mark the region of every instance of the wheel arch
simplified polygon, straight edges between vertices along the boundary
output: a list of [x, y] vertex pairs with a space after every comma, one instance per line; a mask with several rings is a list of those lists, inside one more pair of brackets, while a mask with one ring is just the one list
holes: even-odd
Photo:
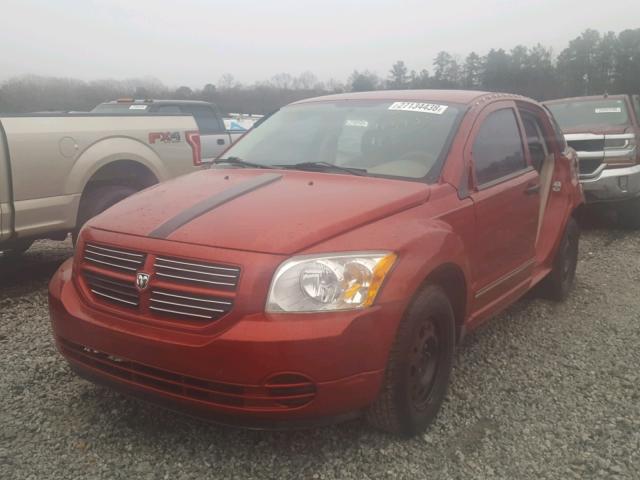
[[468, 283], [463, 269], [455, 263], [451, 262], [445, 262], [430, 271], [424, 279], [416, 293], [416, 295], [424, 288], [428, 285], [436, 285], [442, 288], [447, 296], [450, 300], [454, 314], [456, 330], [456, 337], [457, 341], [461, 340], [464, 334], [464, 326], [467, 315], [468, 307]]
[[131, 162], [127, 165], [139, 168], [144, 167], [144, 172], [150, 172], [158, 183], [170, 177], [169, 172], [156, 152], [148, 146], [137, 140], [127, 137], [110, 137], [99, 141], [86, 148], [77, 158], [68, 176], [65, 186], [65, 193], [70, 194], [83, 193], [88, 185], [92, 180], [104, 175], [104, 168], [113, 169], [113, 164], [124, 165], [119, 162]]

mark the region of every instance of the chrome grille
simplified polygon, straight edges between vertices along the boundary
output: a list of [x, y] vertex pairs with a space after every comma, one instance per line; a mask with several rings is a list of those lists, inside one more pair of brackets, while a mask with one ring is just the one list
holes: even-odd
[[104, 268], [109, 268], [131, 272], [135, 272], [143, 266], [146, 258], [145, 254], [108, 247], [104, 247], [89, 243], [85, 246], [84, 255], [84, 260]]
[[100, 299], [123, 307], [137, 309], [140, 303], [139, 294], [133, 283], [110, 277], [86, 271], [83, 274], [85, 281], [91, 292]]
[[194, 284], [205, 287], [219, 289], [234, 290], [236, 289], [240, 273], [240, 268], [231, 266], [198, 262], [188, 260], [164, 257], [158, 256], [155, 260], [154, 266], [157, 277], [164, 280], [173, 282]]
[[222, 298], [203, 296], [198, 296], [177, 291], [159, 290], [152, 290], [150, 300], [150, 310], [159, 315], [185, 319], [198, 320], [216, 320], [230, 311], [232, 307], [232, 301]]
[[582, 175], [589, 175], [594, 173], [602, 164], [602, 160], [598, 158], [586, 158], [580, 158], [578, 163], [579, 167], [579, 173]]
[[604, 137], [595, 139], [573, 140], [572, 139], [567, 141], [568, 145], [573, 148], [578, 152], [600, 152], [604, 150], [605, 141]]

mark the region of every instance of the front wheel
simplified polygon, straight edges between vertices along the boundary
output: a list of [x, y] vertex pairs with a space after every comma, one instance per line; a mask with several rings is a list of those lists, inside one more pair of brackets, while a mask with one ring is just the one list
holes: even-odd
[[34, 241], [32, 240], [22, 240], [11, 244], [8, 248], [4, 249], [0, 248], [0, 259], [14, 259], [20, 257], [24, 253], [30, 248]]
[[580, 231], [577, 222], [572, 216], [568, 222], [551, 271], [541, 285], [543, 294], [546, 298], [557, 301], [564, 301], [568, 296], [575, 282], [575, 275], [578, 257]]
[[395, 341], [390, 353], [383, 385], [377, 398], [367, 411], [367, 418], [370, 424], [382, 430], [406, 436], [411, 436], [423, 432], [435, 418], [446, 395], [454, 358], [455, 344], [455, 318], [449, 298], [439, 286], [429, 285], [420, 292], [400, 324]]
[[90, 219], [106, 210], [120, 201], [137, 192], [136, 189], [128, 186], [114, 185], [105, 185], [107, 186], [95, 187], [83, 195], [79, 210], [76, 227], [72, 234], [73, 245], [77, 242], [79, 232], [84, 224]]
[[640, 198], [625, 201], [625, 202], [618, 207], [618, 221], [623, 227], [631, 229], [640, 229]]

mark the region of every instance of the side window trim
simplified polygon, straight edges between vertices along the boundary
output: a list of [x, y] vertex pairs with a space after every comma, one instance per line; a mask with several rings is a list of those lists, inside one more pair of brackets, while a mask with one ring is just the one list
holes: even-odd
[[506, 182], [524, 175], [530, 172], [535, 170], [533, 166], [527, 165], [521, 169], [493, 180], [477, 185], [476, 190], [481, 191], [488, 189]]

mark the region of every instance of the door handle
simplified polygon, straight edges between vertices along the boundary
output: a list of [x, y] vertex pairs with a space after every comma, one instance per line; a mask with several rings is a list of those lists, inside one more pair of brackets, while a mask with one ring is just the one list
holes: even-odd
[[539, 193], [541, 189], [541, 185], [538, 183], [534, 184], [529, 184], [525, 190], [524, 191], [525, 195], [532, 195], [539, 194]]
[[225, 140], [223, 139], [218, 139], [217, 142], [218, 145], [223, 145], [225, 144]]

